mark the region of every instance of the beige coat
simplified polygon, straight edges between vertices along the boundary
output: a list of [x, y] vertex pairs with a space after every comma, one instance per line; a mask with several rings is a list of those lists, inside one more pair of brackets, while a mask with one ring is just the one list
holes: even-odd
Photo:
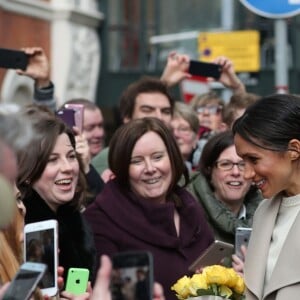
[[287, 235], [285, 242], [280, 253], [269, 282], [264, 291], [264, 280], [266, 264], [270, 241], [278, 212], [280, 206], [281, 198], [278, 196], [271, 200], [264, 200], [257, 210], [254, 217], [253, 230], [249, 244], [247, 254], [245, 268], [245, 278], [247, 289], [246, 296], [246, 300], [295, 300], [300, 299], [300, 214], [298, 214], [295, 221]]

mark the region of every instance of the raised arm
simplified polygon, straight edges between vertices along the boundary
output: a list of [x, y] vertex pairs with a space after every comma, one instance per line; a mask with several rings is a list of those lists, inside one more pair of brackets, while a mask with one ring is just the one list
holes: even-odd
[[50, 79], [50, 67], [48, 59], [44, 51], [41, 47], [30, 47], [21, 49], [29, 56], [29, 62], [27, 67], [25, 71], [23, 70], [17, 70], [18, 75], [28, 76], [34, 80], [34, 102], [38, 104], [42, 104], [47, 106], [49, 108], [54, 111], [56, 107], [56, 102], [54, 98], [54, 86]]
[[222, 71], [221, 76], [218, 81], [222, 83], [225, 87], [232, 89], [234, 93], [245, 93], [246, 91], [244, 84], [242, 82], [238, 77], [235, 72], [233, 64], [231, 60], [226, 57], [222, 56], [216, 58], [213, 62], [213, 63], [220, 64], [222, 67]]
[[166, 65], [164, 69], [160, 79], [165, 82], [166, 82], [168, 86], [173, 86], [177, 84], [181, 81], [186, 78], [190, 78], [192, 76], [187, 72], [188, 68], [190, 59], [188, 55], [183, 54], [179, 54], [173, 51], [169, 53]]

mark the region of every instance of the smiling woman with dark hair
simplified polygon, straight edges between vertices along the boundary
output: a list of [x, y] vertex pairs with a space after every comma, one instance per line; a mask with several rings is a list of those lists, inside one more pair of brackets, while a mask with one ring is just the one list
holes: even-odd
[[253, 230], [248, 248], [244, 270], [246, 287], [246, 300], [276, 300], [299, 299], [300, 291], [300, 262], [299, 258], [300, 246], [299, 238], [300, 230], [300, 106], [300, 99], [297, 95], [277, 94], [263, 98], [247, 108], [245, 112], [233, 125], [234, 140], [238, 154], [242, 157], [245, 162], [244, 178], [253, 182], [265, 198], [255, 213], [253, 225]]
[[52, 219], [58, 220], [59, 244], [59, 264], [64, 267], [66, 273], [70, 267], [78, 267], [90, 269], [92, 278], [95, 265], [95, 249], [91, 233], [89, 228], [82, 216], [80, 211], [85, 197], [86, 186], [83, 169], [80, 159], [76, 152], [75, 138], [71, 130], [60, 120], [53, 115], [41, 112], [38, 108], [31, 114], [27, 114], [27, 118], [30, 116], [35, 135], [30, 144], [25, 148], [17, 152], [18, 164], [18, 175], [16, 184], [21, 194], [22, 199], [26, 207], [25, 224]]
[[251, 186], [251, 181], [243, 178], [245, 164], [242, 159], [238, 156], [234, 145], [233, 134], [229, 131], [218, 134], [211, 138], [204, 147], [200, 162], [200, 172], [196, 172], [192, 177], [190, 182], [188, 188], [196, 197], [203, 207], [208, 221], [215, 233], [215, 238], [227, 242], [234, 243], [235, 239], [235, 231], [237, 227], [251, 227], [254, 213], [258, 205], [262, 198], [257, 189]]
[[98, 255], [106, 254], [111, 255], [120, 252], [135, 250], [141, 250], [150, 251], [153, 255], [155, 280], [163, 285], [167, 299], [176, 299], [175, 295], [170, 290], [171, 285], [181, 276], [188, 273], [188, 267], [213, 241], [212, 233], [205, 220], [201, 207], [186, 190], [176, 185], [183, 175], [187, 176], [187, 170], [176, 142], [169, 128], [161, 121], [155, 118], [144, 118], [131, 121], [117, 130], [110, 143], [109, 162], [110, 167], [115, 175], [115, 179], [107, 183], [103, 191], [97, 198], [95, 202], [88, 207], [84, 213], [93, 228]]

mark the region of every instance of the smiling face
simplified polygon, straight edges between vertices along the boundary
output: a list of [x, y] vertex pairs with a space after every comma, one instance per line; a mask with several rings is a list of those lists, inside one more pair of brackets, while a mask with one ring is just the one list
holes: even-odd
[[[243, 203], [244, 198], [246, 194], [249, 190], [251, 184], [251, 180], [245, 180], [243, 177], [243, 171], [240, 170], [237, 165], [234, 165], [232, 169], [226, 171], [221, 169], [216, 166], [213, 167], [211, 181], [213, 186], [214, 186], [216, 198], [226, 204], [230, 207], [234, 207], [239, 206]], [[224, 150], [219, 156], [217, 161], [221, 161], [226, 160], [236, 163], [243, 161], [237, 154], [234, 144]]]
[[252, 144], [243, 139], [240, 135], [236, 134], [234, 139], [238, 154], [243, 158], [246, 164], [246, 168], [244, 173], [244, 177], [253, 181], [260, 190], [265, 198], [269, 198], [277, 194], [282, 191], [285, 191], [287, 195], [294, 195], [300, 193], [299, 188], [295, 187], [293, 178], [294, 172], [293, 159], [294, 153], [291, 151], [282, 152], [267, 150]]
[[208, 128], [214, 131], [218, 130], [219, 129], [222, 122], [222, 110], [220, 105], [216, 103], [212, 104], [203, 105], [203, 106], [197, 108], [198, 117], [200, 125]]
[[184, 118], [180, 117], [174, 117], [171, 122], [171, 127], [175, 138], [178, 145], [180, 149], [180, 151], [185, 160], [187, 160], [190, 156], [194, 148], [196, 147], [198, 138], [196, 133], [192, 131], [191, 127], [187, 121]]
[[129, 181], [132, 191], [137, 195], [144, 198], [144, 199], [159, 203], [166, 202], [166, 197], [172, 178], [171, 166], [169, 156], [165, 144], [159, 135], [154, 132], [149, 131], [138, 139], [133, 149], [129, 169]]
[[85, 109], [84, 112], [83, 132], [86, 138], [88, 143], [91, 156], [92, 157], [93, 157], [99, 153], [103, 148], [104, 144], [104, 138], [105, 134], [104, 129], [104, 124], [103, 117], [101, 112], [98, 108], [94, 110], [89, 109]]
[[59, 206], [72, 200], [74, 196], [79, 176], [79, 164], [73, 147], [67, 134], [64, 133], [59, 135], [57, 139], [53, 150], [50, 156], [47, 164], [40, 178], [34, 183], [33, 187], [36, 191], [44, 200], [53, 211], [56, 211]]

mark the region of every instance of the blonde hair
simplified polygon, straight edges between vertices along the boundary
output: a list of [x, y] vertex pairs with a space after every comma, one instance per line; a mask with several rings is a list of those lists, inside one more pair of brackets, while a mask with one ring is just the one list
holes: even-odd
[[11, 281], [14, 277], [18, 270], [20, 265], [20, 263], [15, 255], [13, 250], [9, 244], [9, 243], [3, 231], [0, 231], [0, 279], [2, 283], [5, 283]]

